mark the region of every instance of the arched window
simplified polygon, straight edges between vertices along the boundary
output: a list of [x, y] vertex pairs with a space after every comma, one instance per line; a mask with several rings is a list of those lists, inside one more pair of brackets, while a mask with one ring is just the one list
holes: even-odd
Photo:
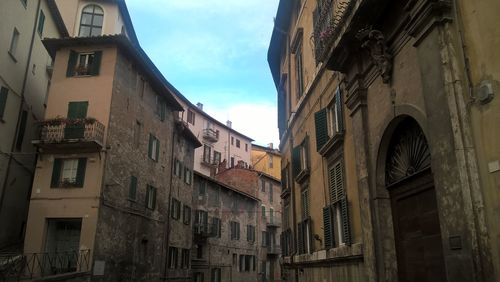
[[104, 15], [103, 9], [96, 5], [87, 5], [82, 11], [81, 19], [80, 24], [79, 36], [83, 37], [96, 36], [100, 36], [102, 32], [103, 19]]

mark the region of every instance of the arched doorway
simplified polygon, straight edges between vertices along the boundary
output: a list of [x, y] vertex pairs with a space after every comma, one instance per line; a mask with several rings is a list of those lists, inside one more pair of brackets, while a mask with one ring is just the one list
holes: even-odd
[[418, 123], [413, 118], [406, 118], [397, 125], [391, 139], [387, 153], [385, 168], [385, 174], [386, 186], [390, 194], [397, 260], [399, 282], [415, 282], [446, 281], [445, 266], [444, 262], [438, 210], [432, 172], [430, 167], [431, 157], [427, 141]]

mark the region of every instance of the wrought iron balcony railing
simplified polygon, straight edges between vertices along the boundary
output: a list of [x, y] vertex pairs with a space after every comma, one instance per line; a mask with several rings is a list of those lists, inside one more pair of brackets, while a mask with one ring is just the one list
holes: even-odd
[[274, 216], [273, 217], [269, 216], [267, 217], [266, 218], [266, 223], [267, 227], [277, 227], [281, 226], [281, 218]]
[[213, 129], [207, 128], [205, 129], [203, 129], [203, 138], [208, 141], [213, 142], [217, 142], [219, 138], [219, 135], [217, 131]]
[[103, 124], [92, 118], [78, 119], [67, 119], [57, 118], [55, 119], [46, 120], [41, 123], [41, 131], [39, 140], [34, 140], [33, 143], [38, 146], [47, 148], [70, 147], [77, 145], [84, 148], [83, 144], [87, 144], [91, 146], [101, 148], [103, 145], [105, 126]]
[[355, 0], [319, 0], [316, 8], [313, 14], [314, 31], [315, 53], [316, 62], [324, 62], [336, 38], [339, 36], [341, 29], [345, 22], [347, 14], [351, 12]]
[[29, 280], [68, 273], [84, 273], [90, 271], [90, 266], [91, 254], [90, 250], [74, 250], [76, 251], [37, 253], [20, 254], [6, 253], [0, 253], [0, 281], [12, 281]]
[[213, 237], [215, 236], [217, 231], [216, 226], [216, 225], [211, 223], [203, 224], [199, 224], [195, 223], [193, 227], [194, 232], [195, 236], [197, 236], [205, 238], [209, 237]]

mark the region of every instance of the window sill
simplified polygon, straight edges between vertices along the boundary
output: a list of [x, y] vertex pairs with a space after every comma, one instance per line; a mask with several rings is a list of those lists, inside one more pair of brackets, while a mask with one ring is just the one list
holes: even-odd
[[330, 137], [328, 141], [322, 146], [318, 152], [320, 155], [324, 156], [336, 150], [341, 147], [342, 144], [343, 146], [344, 137], [344, 133], [345, 132], [341, 131]]
[[304, 169], [302, 169], [300, 173], [297, 175], [295, 179], [297, 183], [301, 184], [309, 177], [310, 173], [308, 168]]
[[357, 243], [350, 246], [344, 245], [326, 250], [322, 250], [314, 252], [311, 254], [305, 254], [297, 255], [293, 257], [293, 261], [300, 264], [301, 262], [314, 263], [321, 263], [327, 261], [335, 261], [340, 263], [344, 262], [348, 262], [354, 260], [363, 259], [363, 244]]
[[8, 53], [11, 59], [16, 63], [18, 62], [14, 54], [10, 51], [8, 51]]

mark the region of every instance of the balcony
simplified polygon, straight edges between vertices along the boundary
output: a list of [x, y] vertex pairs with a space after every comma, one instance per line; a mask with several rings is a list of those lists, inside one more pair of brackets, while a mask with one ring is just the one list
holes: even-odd
[[195, 223], [193, 227], [194, 235], [194, 241], [200, 243], [205, 242], [207, 238], [215, 236], [217, 232], [216, 225], [212, 224], [202, 224], [202, 225]]
[[204, 139], [210, 142], [217, 142], [219, 138], [219, 135], [217, 131], [213, 129], [207, 128], [205, 129], [203, 129], [203, 135], [202, 133], [203, 139]]
[[315, 58], [318, 63], [327, 61], [330, 52], [333, 47], [334, 43], [341, 35], [342, 29], [346, 27], [347, 17], [351, 12], [356, 1], [352, 0], [324, 0], [322, 1], [318, 1], [318, 5], [313, 13], [314, 31], [315, 53]]
[[0, 276], [3, 281], [14, 281], [27, 280], [48, 279], [56, 276], [60, 278], [66, 275], [73, 275], [72, 277], [80, 275], [86, 275], [90, 270], [90, 250], [76, 250], [76, 251], [41, 253], [16, 254], [0, 253]]
[[266, 220], [266, 226], [269, 228], [277, 228], [281, 226], [281, 219], [277, 217], [267, 217]]
[[280, 255], [281, 253], [281, 249], [279, 245], [269, 245], [271, 246], [267, 246], [267, 255]]
[[57, 118], [43, 121], [41, 124], [40, 140], [33, 140], [32, 143], [40, 148], [48, 151], [53, 150], [69, 150], [78, 148], [79, 151], [96, 151], [101, 149], [103, 145], [105, 126], [94, 118], [74, 119]]

